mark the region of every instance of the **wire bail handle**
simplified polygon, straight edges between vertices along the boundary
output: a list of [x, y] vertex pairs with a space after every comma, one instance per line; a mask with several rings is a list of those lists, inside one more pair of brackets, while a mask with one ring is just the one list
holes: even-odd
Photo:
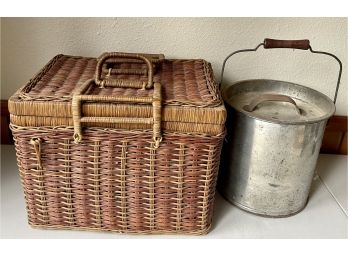
[[254, 48], [252, 49], [244, 49], [233, 52], [226, 57], [223, 63], [221, 73], [220, 88], [221, 88], [223, 80], [224, 72], [226, 63], [229, 58], [234, 55], [238, 53], [246, 52], [250, 52], [257, 51], [262, 45], [264, 49], [285, 48], [305, 50], [310, 50], [310, 52], [317, 54], [321, 54], [330, 56], [334, 58], [339, 64], [339, 71], [338, 76], [337, 83], [333, 100], [334, 104], [336, 103], [338, 91], [339, 89], [342, 72], [342, 63], [338, 57], [331, 53], [326, 52], [322, 51], [316, 51], [312, 49], [310, 45], [310, 41], [306, 39], [304, 40], [282, 40], [272, 39], [266, 38], [263, 43], [261, 43]]

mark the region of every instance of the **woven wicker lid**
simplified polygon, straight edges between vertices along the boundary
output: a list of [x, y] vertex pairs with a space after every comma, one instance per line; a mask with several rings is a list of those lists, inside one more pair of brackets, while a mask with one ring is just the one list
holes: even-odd
[[[203, 60], [184, 60], [180, 59], [162, 60], [153, 58], [154, 75], [153, 82], [161, 84], [162, 102], [162, 122], [171, 123], [170, 127], [174, 130], [181, 124], [189, 128], [191, 123], [199, 127], [205, 127], [201, 132], [209, 133], [211, 126], [213, 133], [223, 130], [226, 114], [210, 64]], [[98, 59], [82, 57], [59, 55], [51, 60], [38, 74], [12, 96], [9, 101], [9, 108], [11, 115], [11, 122], [23, 126], [38, 126], [71, 125], [72, 112], [71, 107], [72, 98], [76, 90], [88, 80], [94, 79]], [[152, 107], [142, 104], [101, 103], [89, 101], [82, 105], [82, 112], [84, 116], [103, 117], [122, 117], [126, 116], [137, 117], [152, 117]], [[104, 77], [108, 76], [120, 80], [130, 80], [147, 81], [147, 76], [143, 71], [146, 67], [141, 63], [124, 60], [117, 64], [117, 69], [122, 73], [103, 73]], [[107, 87], [101, 88], [96, 86], [89, 89], [86, 93], [87, 95], [137, 97], [147, 97], [153, 95], [153, 89], [146, 89], [114, 87]], [[102, 67], [107, 70], [109, 63]], [[137, 71], [131, 73], [130, 70]]]

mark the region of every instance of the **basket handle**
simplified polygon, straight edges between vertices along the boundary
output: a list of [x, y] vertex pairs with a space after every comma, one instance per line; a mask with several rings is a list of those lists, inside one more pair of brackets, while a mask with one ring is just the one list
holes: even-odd
[[334, 96], [333, 100], [334, 104], [336, 103], [342, 72], [342, 63], [338, 57], [333, 54], [327, 52], [319, 51], [313, 51], [310, 45], [310, 41], [306, 39], [302, 40], [282, 40], [272, 39], [266, 38], [263, 43], [258, 44], [255, 48], [251, 49], [244, 49], [233, 52], [226, 57], [223, 63], [222, 68], [221, 74], [220, 87], [221, 87], [223, 81], [223, 77], [226, 63], [230, 57], [238, 53], [256, 51], [262, 46], [266, 49], [282, 48], [286, 48], [306, 50], [310, 50], [310, 52], [317, 54], [321, 54], [330, 56], [334, 58], [339, 64], [339, 70], [337, 82]]
[[[156, 55], [136, 54], [111, 52], [109, 53], [104, 53], [98, 58], [98, 62], [96, 67], [95, 78], [95, 83], [102, 88], [105, 86], [119, 87], [123, 87], [148, 89], [153, 87], [153, 67], [150, 58]], [[108, 75], [103, 80], [102, 78], [103, 64], [107, 61], [116, 63], [115, 59], [124, 59], [125, 61], [134, 60], [139, 60], [143, 62], [147, 65], [147, 72], [142, 71], [128, 70], [122, 70], [118, 73], [133, 74], [142, 74], [147, 73], [148, 80], [146, 82], [138, 80], [118, 79], [113, 79], [109, 78], [111, 71], [110, 69]], [[161, 57], [161, 55], [158, 55], [159, 60]]]
[[[120, 74], [133, 75], [146, 75], [148, 74], [148, 70], [147, 68], [143, 69], [127, 68], [126, 69], [122, 68], [117, 69], [113, 67], [111, 69], [110, 67], [111, 65], [119, 63], [144, 63], [144, 61], [143, 60], [128, 58], [111, 58], [107, 60], [103, 63], [107, 65], [102, 65], [102, 74], [107, 74], [106, 76], [108, 77], [112, 75]], [[154, 74], [156, 71], [157, 64], [162, 63], [165, 58], [163, 54], [149, 54], [139, 53], [139, 55], [143, 56], [149, 59], [154, 69]]]
[[259, 104], [266, 102], [272, 101], [285, 102], [291, 103], [295, 107], [298, 114], [301, 115], [301, 111], [294, 100], [290, 97], [286, 95], [278, 94], [261, 94], [253, 99], [249, 104], [250, 105], [245, 105], [243, 108], [244, 110], [249, 112], [253, 112]]
[[[154, 83], [154, 89], [152, 97], [135, 97], [115, 96], [93, 95], [83, 95], [89, 88], [95, 84], [92, 79], [87, 81], [78, 88], [75, 92], [72, 99], [72, 109], [74, 132], [73, 136], [75, 143], [79, 143], [82, 139], [82, 130], [81, 123], [120, 123], [143, 124], [153, 124], [153, 133], [154, 147], [158, 148], [161, 141], [162, 141], [161, 126], [161, 103], [162, 99], [161, 92], [161, 85], [158, 83]], [[149, 118], [145, 118], [115, 117], [82, 117], [82, 101], [107, 102], [135, 103], [152, 104], [153, 108], [153, 117]]]

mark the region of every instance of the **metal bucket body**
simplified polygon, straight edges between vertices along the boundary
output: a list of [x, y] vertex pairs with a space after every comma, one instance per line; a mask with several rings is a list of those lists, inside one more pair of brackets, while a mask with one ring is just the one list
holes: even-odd
[[227, 138], [228, 142], [224, 144], [223, 166], [220, 173], [219, 184], [220, 192], [231, 202], [241, 208], [254, 213], [267, 216], [287, 216], [296, 213], [304, 208], [307, 200], [317, 160], [324, 130], [327, 120], [315, 123], [300, 125], [289, 125], [270, 123], [251, 118], [241, 113], [236, 112], [231, 126], [227, 129], [233, 136]]
[[[228, 112], [226, 141], [224, 146], [222, 162], [218, 186], [220, 191], [230, 202], [247, 211], [264, 216], [279, 217], [288, 216], [296, 213], [303, 209], [306, 204], [320, 148], [325, 126], [329, 117], [334, 113], [335, 107], [332, 101], [321, 93], [306, 87], [287, 82], [268, 80], [251, 80], [239, 82], [229, 87], [223, 89], [223, 97], [226, 103]], [[269, 93], [275, 93], [289, 96], [297, 103], [302, 112], [299, 118], [296, 113], [291, 113], [293, 107], [288, 103], [279, 102], [265, 103], [258, 107], [259, 112], [247, 112], [242, 108], [245, 103], [239, 98], [233, 98], [237, 95], [254, 91], [258, 95]], [[263, 108], [268, 112], [274, 110], [275, 115], [270, 114], [269, 117], [264, 117]], [[309, 114], [314, 110], [314, 115]]]

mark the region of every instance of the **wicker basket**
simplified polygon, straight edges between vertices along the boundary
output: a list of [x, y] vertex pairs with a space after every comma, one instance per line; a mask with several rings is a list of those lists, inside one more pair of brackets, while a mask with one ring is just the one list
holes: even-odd
[[201, 234], [207, 233], [211, 224], [216, 181], [224, 132], [226, 113], [215, 82], [210, 64], [203, 60], [166, 60], [163, 55], [108, 53], [102, 55], [99, 59], [59, 55], [55, 57], [30, 81], [10, 98], [11, 127], [14, 137], [19, 169], [26, 199], [29, 224], [35, 227], [54, 228], [103, 230], [130, 233], [178, 233]]

